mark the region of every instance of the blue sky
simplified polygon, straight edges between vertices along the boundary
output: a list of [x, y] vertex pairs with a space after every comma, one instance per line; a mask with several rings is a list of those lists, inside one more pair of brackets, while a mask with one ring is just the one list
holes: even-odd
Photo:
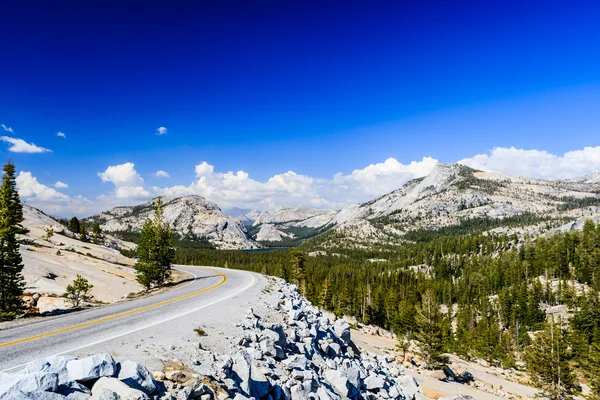
[[[20, 181], [24, 199], [54, 213], [83, 215], [119, 204], [131, 204], [159, 194], [202, 194], [223, 207], [266, 208], [282, 205], [306, 204], [334, 208], [382, 194], [401, 185], [407, 179], [427, 172], [431, 162], [409, 166], [425, 157], [450, 163], [483, 154], [489, 159], [476, 167], [554, 179], [600, 171], [600, 4], [593, 1], [446, 2], [442, 1], [218, 1], [186, 2], [127, 2], [99, 1], [51, 3], [35, 1], [5, 7], [0, 32], [3, 42], [0, 69], [0, 123], [13, 130], [2, 133], [52, 151], [30, 154], [31, 148], [12, 148], [9, 142], [0, 143], [3, 158], [10, 157], [24, 174]], [[532, 157], [521, 170], [501, 149], [511, 149], [519, 157]], [[170, 178], [152, 176], [158, 170], [166, 171]], [[69, 186], [52, 188], [58, 180]], [[168, 130], [158, 136], [159, 126]]]

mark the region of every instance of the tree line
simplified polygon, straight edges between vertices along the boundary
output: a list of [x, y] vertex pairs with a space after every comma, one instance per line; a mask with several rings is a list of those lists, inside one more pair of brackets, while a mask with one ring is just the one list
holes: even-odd
[[[537, 384], [552, 393], [551, 397], [567, 395], [578, 390], [576, 377], [589, 376], [595, 394], [600, 394], [596, 376], [600, 376], [600, 226], [588, 221], [582, 231], [567, 232], [531, 240], [521, 239], [515, 235], [466, 234], [424, 235], [426, 239], [378, 249], [361, 249], [332, 244], [326, 255], [300, 256], [298, 250], [254, 252], [177, 249], [174, 262], [185, 264], [207, 265], [243, 269], [280, 277], [297, 283], [307, 298], [314, 303], [339, 315], [355, 315], [361, 323], [377, 325], [393, 331], [401, 337], [420, 341], [431, 364], [443, 362], [443, 352], [453, 352], [467, 358], [480, 357], [497, 366], [515, 367], [518, 362], [526, 362]], [[549, 321], [543, 308], [566, 304], [573, 315], [571, 319]], [[299, 249], [311, 255], [314, 243], [308, 242]], [[533, 340], [528, 332], [539, 332]]]

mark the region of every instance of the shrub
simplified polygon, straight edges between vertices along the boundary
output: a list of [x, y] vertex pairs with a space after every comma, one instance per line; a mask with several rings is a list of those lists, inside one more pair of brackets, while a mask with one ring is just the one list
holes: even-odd
[[82, 302], [89, 300], [91, 297], [90, 292], [94, 285], [89, 284], [88, 280], [81, 276], [77, 275], [76, 279], [70, 284], [66, 287], [67, 296], [70, 300], [75, 308], [78, 308]]

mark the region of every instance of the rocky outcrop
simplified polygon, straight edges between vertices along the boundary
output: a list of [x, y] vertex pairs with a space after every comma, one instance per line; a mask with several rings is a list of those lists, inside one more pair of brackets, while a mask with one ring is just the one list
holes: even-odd
[[[192, 195], [177, 198], [169, 197], [163, 197], [163, 216], [174, 232], [182, 236], [191, 235], [206, 239], [218, 249], [248, 249], [258, 247], [255, 243], [246, 237], [245, 229], [238, 220], [222, 212], [216, 204], [200, 196]], [[100, 223], [103, 231], [108, 232], [133, 231], [140, 231], [144, 223], [153, 215], [156, 198], [148, 202], [133, 207], [120, 207], [89, 218], [88, 221]]]

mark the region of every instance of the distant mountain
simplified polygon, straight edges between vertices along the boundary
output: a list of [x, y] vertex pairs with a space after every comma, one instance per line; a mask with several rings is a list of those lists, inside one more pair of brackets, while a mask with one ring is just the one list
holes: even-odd
[[[245, 229], [239, 221], [221, 211], [217, 205], [200, 196], [191, 195], [177, 198], [169, 197], [162, 197], [164, 217], [171, 227], [173, 231], [183, 237], [189, 235], [207, 240], [218, 249], [246, 249], [258, 247], [256, 243], [247, 237]], [[128, 207], [119, 207], [86, 219], [91, 222], [99, 222], [103, 231], [116, 233], [123, 232], [139, 232], [146, 220], [153, 215], [156, 198], [140, 205]]]
[[554, 181], [521, 177], [478, 171], [460, 164], [439, 164], [425, 177], [409, 181], [399, 189], [361, 205], [351, 205], [339, 211], [329, 223], [335, 226], [336, 240], [365, 245], [397, 243], [401, 244], [403, 239], [414, 240], [421, 233], [438, 230], [445, 227], [454, 229], [458, 232], [473, 229], [496, 231], [502, 233], [514, 233], [534, 235], [550, 230], [586, 215], [590, 218], [600, 213], [600, 173], [575, 180], [562, 180]]
[[257, 217], [249, 231], [250, 235], [257, 241], [264, 244], [281, 246], [296, 245], [305, 239], [312, 237], [322, 232], [336, 214], [336, 211], [305, 206], [298, 206], [294, 207], [282, 207], [273, 212], [267, 211], [263, 212]]
[[252, 211], [251, 209], [244, 209], [235, 207], [223, 210], [226, 214], [232, 217], [238, 217], [243, 216], [248, 213]]
[[[319, 236], [312, 244], [326, 249], [334, 239], [337, 244], [354, 245], [364, 247], [400, 245], [407, 240], [413, 241], [444, 230], [467, 233], [474, 230], [533, 236], [558, 229], [564, 230], [580, 228], [587, 218], [600, 219], [600, 173], [568, 180], [544, 180], [478, 171], [460, 164], [438, 164], [427, 176], [409, 181], [396, 190], [363, 204], [354, 204], [337, 211], [306, 206], [282, 207], [274, 211], [259, 211], [239, 208], [229, 209], [227, 214], [222, 212], [217, 205], [199, 196], [189, 196], [178, 198], [163, 198], [165, 205], [165, 217], [175, 232], [183, 236], [190, 233], [199, 238], [205, 238], [218, 249], [244, 249], [260, 246], [296, 246], [309, 239]], [[140, 230], [145, 220], [152, 215], [155, 200], [133, 207], [118, 207], [89, 219], [101, 223], [105, 232], [134, 232]]]
[[261, 211], [254, 209], [243, 209], [234, 207], [229, 209], [225, 211], [226, 214], [232, 217], [245, 226], [251, 226], [259, 216], [261, 213]]

